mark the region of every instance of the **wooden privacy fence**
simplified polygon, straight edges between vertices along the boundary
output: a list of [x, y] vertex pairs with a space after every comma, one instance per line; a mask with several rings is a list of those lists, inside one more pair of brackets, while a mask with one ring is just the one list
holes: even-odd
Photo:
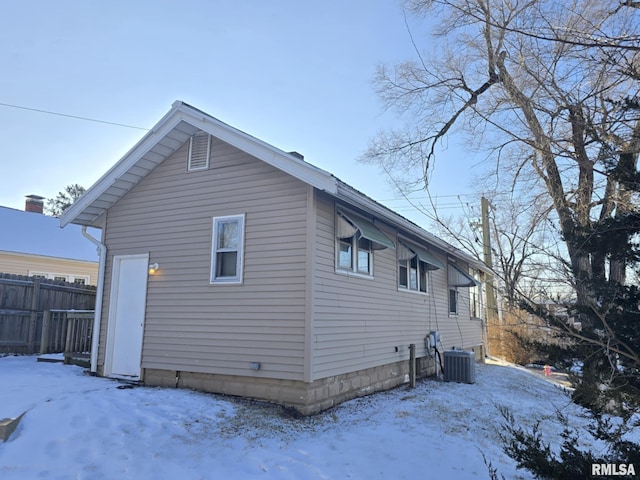
[[[64, 328], [69, 330], [69, 318], [72, 318], [72, 341], [75, 337], [77, 329], [80, 332], [85, 324], [91, 322], [80, 317], [69, 317], [69, 311], [75, 311], [78, 316], [81, 312], [84, 317], [91, 316], [88, 312], [94, 309], [96, 292], [95, 288], [50, 280], [4, 274], [0, 274], [0, 353], [39, 353], [42, 349], [43, 333], [46, 333], [46, 348], [50, 354], [52, 346], [61, 340], [50, 337], [52, 331], [58, 333], [60, 322], [64, 322]], [[45, 311], [67, 311], [66, 315], [49, 313], [48, 332], [44, 332]], [[67, 330], [63, 334], [65, 344], [57, 352], [63, 352], [67, 339]]]
[[74, 352], [87, 353], [91, 351], [91, 338], [94, 315], [94, 311], [60, 310], [46, 310], [43, 315], [42, 330], [40, 338], [40, 354], [55, 353], [70, 353]]

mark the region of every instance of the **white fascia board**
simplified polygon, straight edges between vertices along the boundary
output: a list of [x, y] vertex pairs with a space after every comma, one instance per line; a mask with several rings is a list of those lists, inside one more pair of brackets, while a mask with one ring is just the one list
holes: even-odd
[[312, 165], [304, 163], [285, 152], [220, 121], [180, 101], [176, 101], [169, 112], [109, 170], [75, 202], [68, 208], [60, 218], [61, 228], [77, 219], [85, 209], [95, 201], [124, 174], [128, 172], [150, 150], [167, 135], [182, 121], [206, 132], [305, 182], [319, 189], [335, 195], [337, 191], [337, 181], [334, 176]]
[[74, 221], [83, 211], [112, 185], [116, 182], [118, 178], [129, 170], [150, 149], [178, 123], [171, 121], [171, 117], [175, 115], [176, 104], [174, 103], [171, 110], [148, 132], [113, 166], [99, 179], [79, 198], [66, 210], [60, 218], [61, 227], [64, 227]]
[[443, 240], [425, 230], [384, 206], [342, 182], [340, 182], [336, 197], [366, 210], [387, 221], [392, 225], [398, 226], [406, 231], [411, 233], [447, 253], [447, 254], [466, 262], [472, 267], [483, 271], [487, 273], [492, 273], [490, 269], [482, 262], [456, 248]]
[[191, 107], [184, 105], [181, 111], [181, 120], [193, 125], [219, 139], [287, 173], [316, 188], [332, 194], [337, 194], [337, 181], [333, 175], [301, 160], [294, 158], [289, 154], [267, 143], [226, 124]]

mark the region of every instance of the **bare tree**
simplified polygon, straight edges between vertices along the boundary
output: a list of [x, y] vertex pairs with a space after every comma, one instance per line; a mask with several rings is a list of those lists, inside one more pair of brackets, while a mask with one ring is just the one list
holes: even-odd
[[371, 141], [363, 161], [381, 164], [404, 189], [427, 183], [441, 144], [451, 132], [466, 132], [471, 147], [484, 145], [495, 162], [495, 172], [499, 172], [505, 159], [517, 159], [515, 182], [535, 176], [544, 186], [567, 251], [569, 268], [574, 278], [578, 304], [587, 305], [594, 301], [593, 281], [604, 277], [625, 283], [625, 261], [591, 254], [583, 247], [596, 226], [631, 211], [633, 199], [612, 173], [618, 169], [635, 169], [640, 138], [640, 122], [636, 110], [628, 108], [629, 100], [638, 98], [639, 82], [629, 73], [637, 70], [640, 23], [638, 19], [639, 11], [626, 2], [615, 5], [599, 0], [560, 2], [553, 0], [414, 0], [405, 2], [409, 11], [417, 15], [428, 15], [437, 22], [429, 52], [417, 50], [417, 59], [397, 65], [392, 69], [380, 67], [375, 78], [378, 91], [386, 106], [395, 108], [412, 120], [405, 129], [383, 133]]

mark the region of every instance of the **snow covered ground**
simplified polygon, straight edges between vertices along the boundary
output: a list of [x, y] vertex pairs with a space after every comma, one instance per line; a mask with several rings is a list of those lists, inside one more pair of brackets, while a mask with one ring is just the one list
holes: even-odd
[[[538, 374], [508, 365], [478, 365], [477, 382], [471, 385], [424, 380], [413, 391], [405, 387], [347, 402], [336, 408], [309, 418], [297, 418], [277, 406], [184, 390], [138, 387], [132, 388], [112, 380], [89, 376], [79, 367], [37, 362], [34, 356], [0, 358], [0, 419], [26, 413], [10, 440], [0, 444], [0, 476], [1, 480], [50, 479], [152, 479], [394, 479], [413, 478], [488, 479], [483, 453], [507, 479], [532, 478], [527, 472], [516, 470], [514, 462], [502, 452], [497, 432], [501, 418], [496, 407], [503, 405], [512, 409], [517, 420], [527, 424], [553, 418], [557, 408], [581, 425], [580, 408], [570, 403], [567, 393]], [[556, 422], [542, 421], [542, 431], [560, 433]]]

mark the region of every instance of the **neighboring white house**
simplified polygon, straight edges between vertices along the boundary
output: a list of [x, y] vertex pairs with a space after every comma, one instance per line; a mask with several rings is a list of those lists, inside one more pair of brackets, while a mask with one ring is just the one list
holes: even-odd
[[91, 369], [104, 376], [142, 381], [146, 384], [183, 387], [270, 400], [289, 405], [308, 415], [347, 399], [405, 383], [409, 369], [410, 345], [415, 345], [418, 373], [434, 374], [436, 363], [432, 331], [439, 331], [438, 349], [472, 349], [482, 359], [483, 324], [481, 279], [486, 266], [293, 153], [287, 153], [230, 126], [187, 104], [175, 102], [170, 111], [120, 160], [61, 216], [62, 226], [74, 224], [103, 228], [103, 239]]
[[[37, 277], [89, 285], [97, 284], [98, 258], [96, 246], [82, 235], [80, 226], [75, 225], [61, 230], [58, 218], [43, 215], [41, 210], [33, 209], [33, 195], [27, 201], [27, 207], [32, 211], [23, 211], [0, 206], [0, 273]], [[100, 230], [90, 229], [91, 233], [99, 237]]]

